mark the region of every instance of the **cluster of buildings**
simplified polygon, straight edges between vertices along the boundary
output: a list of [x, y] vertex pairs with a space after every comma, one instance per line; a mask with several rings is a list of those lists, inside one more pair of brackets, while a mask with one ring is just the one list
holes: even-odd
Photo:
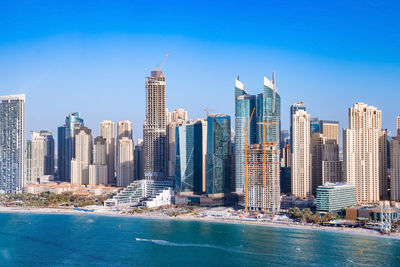
[[143, 138], [134, 145], [131, 121], [112, 122], [107, 120], [100, 123], [100, 135], [93, 138], [91, 129], [84, 125], [84, 121], [78, 112], [68, 114], [63, 125], [57, 131], [57, 151], [52, 133], [48, 131], [32, 131], [30, 139], [25, 143], [25, 95], [0, 96], [0, 191], [10, 193], [20, 192], [28, 185], [40, 184], [49, 179], [89, 187], [104, 185], [124, 188], [107, 204], [134, 203], [170, 204], [175, 195], [182, 201], [189, 198], [194, 201], [212, 202], [226, 204], [234, 202], [242, 205], [248, 210], [261, 211], [274, 214], [279, 212], [282, 194], [303, 198], [316, 197], [320, 207], [347, 207], [352, 205], [377, 203], [382, 200], [400, 201], [400, 115], [397, 119], [398, 134], [392, 139], [382, 127], [382, 112], [375, 107], [362, 103], [356, 103], [349, 110], [349, 126], [343, 130], [343, 151], [339, 145], [339, 122], [315, 118], [308, 113], [306, 105], [301, 101], [290, 106], [290, 131], [281, 130], [281, 97], [276, 87], [275, 75], [270, 79], [264, 77], [261, 93], [254, 95], [249, 93], [240, 79], [236, 79], [234, 88], [235, 118], [233, 131], [230, 115], [208, 113], [206, 118], [189, 119], [187, 111], [179, 108], [170, 113], [166, 106], [166, 76], [157, 68], [146, 80], [146, 116], [143, 126]]

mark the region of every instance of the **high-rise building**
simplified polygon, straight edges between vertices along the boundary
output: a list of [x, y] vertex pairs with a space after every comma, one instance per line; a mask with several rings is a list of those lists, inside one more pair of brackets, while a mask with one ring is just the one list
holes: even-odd
[[[342, 182], [342, 161], [339, 160], [339, 147], [334, 139], [327, 139], [322, 147], [322, 184], [329, 183], [337, 183]], [[323, 137], [326, 138], [326, 136]]]
[[45, 131], [31, 131], [31, 138], [27, 141], [26, 165], [27, 163], [26, 174], [26, 184], [36, 184], [39, 178], [45, 175], [54, 175], [54, 140], [51, 132]]
[[89, 166], [92, 160], [92, 138], [91, 129], [84, 127], [77, 127], [75, 130], [75, 157], [71, 161], [71, 184], [81, 184], [85, 185], [89, 184]]
[[292, 133], [292, 124], [293, 116], [296, 112], [298, 110], [302, 110], [306, 111], [306, 106], [303, 101], [300, 101], [294, 104], [290, 107], [290, 138], [291, 152], [292, 150], [292, 138], [293, 140]]
[[[317, 132], [312, 133], [312, 129], [311, 132], [310, 146], [311, 156], [311, 175], [312, 191], [312, 195], [316, 196], [316, 191], [318, 186], [323, 185], [322, 164], [323, 151], [323, 147], [326, 142], [326, 138], [321, 133]], [[312, 128], [312, 124], [311, 122], [311, 126]]]
[[13, 193], [21, 192], [24, 186], [25, 152], [25, 95], [11, 95], [7, 96], [0, 96], [0, 192]]
[[140, 180], [144, 179], [143, 172], [143, 139], [138, 139], [137, 142], [136, 146], [135, 144], [134, 157], [134, 170], [135, 174], [134, 175], [134, 179], [139, 180]]
[[124, 187], [129, 185], [134, 179], [134, 147], [133, 140], [127, 137], [122, 138], [117, 140], [116, 157], [116, 162], [117, 184], [118, 187]]
[[290, 144], [285, 144], [282, 150], [282, 167], [283, 167], [287, 168], [291, 166], [290, 161], [291, 157], [290, 148]]
[[58, 128], [58, 173], [57, 175], [59, 180], [66, 181], [71, 181], [71, 161], [74, 156], [75, 158], [75, 128], [84, 126], [84, 120], [80, 116], [80, 112], [75, 112], [67, 114], [64, 125], [59, 127]]
[[166, 128], [167, 124], [166, 107], [166, 76], [159, 70], [151, 71], [151, 76], [146, 79], [146, 119], [143, 126], [144, 148], [144, 178], [154, 180], [163, 179], [167, 176], [166, 169], [166, 155], [167, 157], [166, 148]]
[[107, 140], [101, 136], [99, 136], [94, 139], [93, 148], [93, 158], [92, 163], [89, 167], [89, 185], [96, 185], [100, 184], [107, 185], [108, 183], [107, 160]]
[[320, 133], [321, 131], [320, 124], [320, 120], [317, 118], [311, 118], [310, 121], [310, 128], [311, 134], [316, 133]]
[[231, 189], [231, 159], [232, 155], [231, 136], [231, 125], [230, 116], [223, 114], [215, 114], [213, 115], [208, 115], [207, 122], [207, 144], [206, 167], [206, 193], [209, 194], [230, 193]]
[[106, 139], [106, 148], [107, 150], [106, 154], [107, 160], [108, 184], [115, 184], [115, 123], [111, 121], [107, 120], [100, 122], [100, 136], [101, 136]]
[[264, 211], [266, 208], [266, 212], [272, 214], [278, 213], [280, 209], [280, 169], [279, 165], [280, 150], [275, 146], [267, 146], [263, 149], [262, 145], [256, 144], [257, 145], [252, 145], [248, 151], [248, 165], [247, 169], [248, 175], [248, 209], [253, 210]]
[[400, 135], [400, 116], [398, 116], [397, 119], [397, 135]]
[[348, 183], [356, 186], [356, 199], [357, 203], [374, 203], [379, 201], [380, 197], [380, 189], [381, 181], [387, 179], [387, 177], [381, 177], [382, 173], [381, 168], [386, 168], [383, 163], [387, 157], [385, 148], [381, 145], [381, 139], [386, 137], [385, 131], [382, 130], [382, 112], [373, 106], [369, 106], [363, 103], [356, 103], [349, 110], [349, 129], [343, 129], [343, 138], [344, 158], [343, 162], [344, 166], [344, 181]]
[[199, 194], [203, 192], [203, 167], [205, 164], [203, 151], [206, 147], [203, 147], [203, 127], [205, 127], [201, 120], [185, 123], [176, 128], [176, 157], [175, 180], [176, 190], [182, 194]]
[[[235, 89], [235, 166], [235, 178], [236, 192], [240, 193], [244, 193], [244, 160], [245, 138], [243, 130], [246, 129], [248, 124], [249, 124], [251, 115], [256, 106], [256, 96], [248, 94], [243, 84], [239, 79], [236, 80]], [[254, 118], [252, 120], [247, 133], [247, 145], [253, 144], [257, 143], [257, 122], [255, 118], [256, 114], [254, 114]]]
[[292, 194], [299, 197], [307, 197], [311, 195], [312, 191], [311, 175], [310, 130], [310, 116], [304, 109], [299, 109], [293, 114], [292, 119], [292, 149], [291, 164]]
[[120, 139], [124, 137], [128, 137], [129, 139], [133, 139], [132, 136], [133, 136], [132, 133], [133, 126], [132, 122], [131, 122], [127, 120], [122, 120], [117, 123], [117, 139]]
[[175, 151], [176, 127], [180, 125], [181, 125], [188, 120], [188, 113], [184, 109], [180, 108], [172, 112], [171, 117], [171, 119], [167, 125], [167, 130], [166, 134], [167, 138], [167, 176], [170, 177], [174, 177], [175, 175], [175, 168], [176, 162], [175, 164], [176, 155]]
[[327, 140], [335, 140], [337, 145], [338, 143], [339, 145], [339, 123], [338, 121], [320, 120], [320, 131]]
[[[390, 153], [391, 153], [390, 157], [391, 161], [390, 176], [390, 200], [398, 202], [400, 201], [400, 133], [398, 133], [398, 135], [390, 141]], [[398, 117], [398, 128], [399, 126], [399, 119], [400, 117]]]
[[[272, 81], [265, 77], [264, 76], [264, 81], [262, 97], [262, 112], [258, 114], [259, 116], [257, 122], [269, 123], [266, 126], [266, 141], [269, 143], [276, 143], [277, 148], [280, 148], [281, 119], [281, 102], [280, 95], [276, 88], [275, 73], [273, 73], [273, 77]], [[258, 124], [258, 142], [260, 145], [263, 141], [263, 125]], [[256, 101], [260, 102], [260, 99]], [[257, 103], [258, 104], [260, 107], [260, 103]]]

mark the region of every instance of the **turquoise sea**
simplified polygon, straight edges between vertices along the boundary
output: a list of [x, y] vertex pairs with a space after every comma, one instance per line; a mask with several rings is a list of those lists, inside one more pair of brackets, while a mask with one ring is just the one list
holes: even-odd
[[393, 239], [338, 233], [247, 225], [242, 225], [189, 221], [165, 220], [87, 215], [0, 213], [0, 266], [208, 266], [400, 266], [400, 241]]

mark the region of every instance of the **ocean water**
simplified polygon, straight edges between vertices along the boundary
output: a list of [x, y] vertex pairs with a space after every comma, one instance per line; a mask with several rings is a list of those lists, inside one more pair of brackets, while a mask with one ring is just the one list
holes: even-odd
[[358, 266], [400, 266], [400, 240], [339, 233], [246, 225], [235, 225], [205, 222], [149, 219], [121, 217], [111, 217], [91, 215], [79, 215], [0, 213], [0, 266], [204, 266]]

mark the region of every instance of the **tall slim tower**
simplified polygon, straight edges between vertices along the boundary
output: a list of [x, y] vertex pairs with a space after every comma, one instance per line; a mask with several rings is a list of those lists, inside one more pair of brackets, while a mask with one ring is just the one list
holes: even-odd
[[[243, 129], [246, 129], [248, 124], [250, 120], [251, 114], [256, 106], [256, 96], [248, 94], [248, 93], [244, 87], [244, 84], [240, 81], [239, 76], [235, 82], [235, 180], [235, 191], [239, 193], [243, 193], [244, 191], [245, 176], [244, 171], [244, 159], [245, 139]], [[254, 118], [249, 126], [248, 133], [248, 141], [247, 145], [254, 144], [257, 142], [257, 122], [255, 118], [256, 114], [253, 114]]]
[[93, 150], [93, 158], [92, 163], [89, 167], [89, 184], [92, 185], [99, 185], [97, 184], [108, 185], [107, 158], [107, 140], [100, 136], [99, 136], [94, 139]]
[[122, 120], [117, 123], [117, 139], [120, 139], [124, 137], [128, 137], [128, 138], [132, 139], [132, 129], [133, 127], [132, 122], [131, 122], [127, 120]]
[[77, 127], [75, 131], [75, 157], [71, 161], [71, 184], [82, 184], [86, 185], [89, 184], [89, 166], [92, 160], [92, 138], [91, 129], [84, 127]]
[[313, 133], [312, 132], [310, 141], [311, 161], [311, 168], [312, 168], [311, 172], [312, 194], [316, 197], [316, 193], [317, 187], [323, 185], [322, 165], [323, 155], [323, 147], [326, 142], [326, 138], [321, 133], [317, 132], [318, 133]]
[[390, 194], [391, 192], [390, 200], [398, 202], [400, 201], [400, 116], [398, 116], [397, 119], [397, 136], [390, 141], [390, 162], [391, 160], [390, 169]]
[[100, 122], [100, 136], [101, 136], [106, 139], [107, 157], [107, 164], [108, 180], [108, 184], [115, 184], [115, 123], [111, 121], [107, 120]]
[[7, 96], [0, 96], [0, 192], [13, 193], [21, 192], [24, 186], [25, 150], [25, 95], [11, 95]]
[[293, 125], [292, 127], [293, 116], [296, 112], [298, 110], [302, 110], [306, 111], [306, 106], [303, 101], [299, 101], [299, 102], [293, 104], [290, 108], [290, 146], [291, 152], [293, 147], [292, 138], [293, 140], [292, 131], [293, 133], [292, 129]]
[[58, 127], [58, 179], [65, 181], [70, 181], [71, 177], [71, 161], [74, 156], [75, 158], [75, 128], [84, 126], [84, 120], [80, 116], [80, 112], [74, 112], [66, 115], [65, 125]]
[[134, 179], [134, 147], [133, 140], [127, 137], [123, 137], [117, 140], [116, 155], [116, 164], [117, 182], [117, 186], [120, 187], [128, 186]]
[[382, 173], [381, 168], [384, 168], [384, 164], [386, 153], [382, 153], [384, 148], [380, 140], [385, 137], [385, 131], [382, 130], [382, 112], [375, 107], [362, 103], [356, 103], [349, 110], [349, 129], [343, 129], [344, 165], [344, 178], [345, 182], [356, 185], [356, 199], [357, 203], [365, 203], [378, 202], [380, 199], [380, 187], [382, 180], [386, 180], [386, 176], [382, 178]]
[[146, 119], [143, 126], [144, 148], [144, 173], [145, 179], [156, 180], [161, 179], [165, 179], [166, 175], [166, 128], [167, 124], [166, 107], [166, 76], [159, 70], [151, 71], [151, 76], [146, 79]]
[[310, 116], [305, 110], [299, 109], [293, 114], [292, 119], [292, 143], [293, 147], [292, 150], [291, 169], [292, 183], [292, 194], [299, 197], [305, 197], [310, 196], [312, 192], [311, 173], [311, 164], [310, 141]]
[[45, 131], [31, 131], [31, 137], [27, 143], [27, 152], [26, 159], [27, 157], [26, 165], [27, 163], [26, 174], [26, 184], [37, 184], [37, 179], [45, 175], [54, 175], [54, 140], [51, 132]]

